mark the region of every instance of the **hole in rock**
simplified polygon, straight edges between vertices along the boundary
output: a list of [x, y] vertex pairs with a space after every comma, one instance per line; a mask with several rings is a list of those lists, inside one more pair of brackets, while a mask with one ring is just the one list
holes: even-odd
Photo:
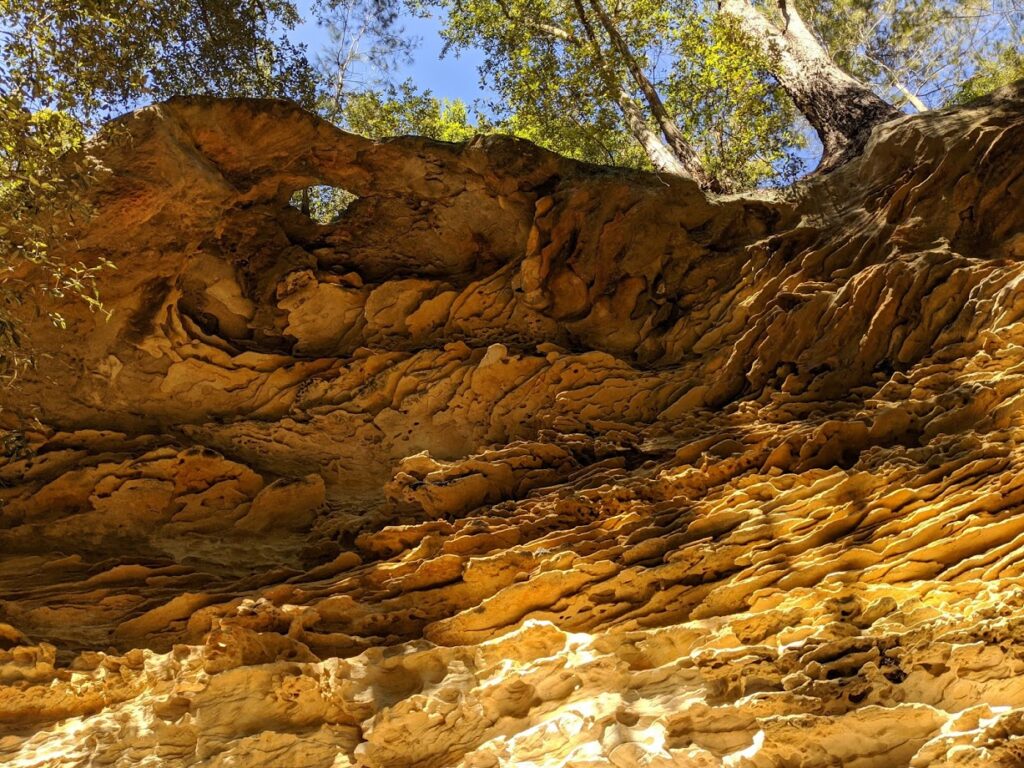
[[358, 199], [356, 195], [342, 188], [325, 185], [316, 185], [293, 191], [288, 204], [297, 209], [318, 224], [324, 225], [334, 223], [339, 220], [342, 215], [352, 203]]

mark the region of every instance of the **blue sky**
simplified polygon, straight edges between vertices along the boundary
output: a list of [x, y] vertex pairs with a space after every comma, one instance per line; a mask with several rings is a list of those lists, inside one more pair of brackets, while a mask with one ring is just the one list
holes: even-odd
[[[460, 51], [458, 56], [452, 51], [442, 58], [443, 40], [440, 33], [443, 25], [437, 17], [420, 17], [405, 13], [402, 17], [402, 25], [409, 36], [418, 42], [411, 62], [400, 67], [389, 76], [395, 83], [410, 79], [419, 89], [429, 89], [435, 97], [462, 100], [471, 106], [478, 104], [478, 111], [487, 116], [494, 116], [486, 103], [495, 99], [494, 92], [480, 87], [479, 68], [483, 62], [483, 53], [474, 49]], [[318, 53], [330, 42], [327, 30], [318, 25], [310, 7], [314, 0], [295, 0], [305, 22], [288, 36], [295, 41], [305, 43], [311, 61], [315, 61]], [[809, 146], [798, 153], [808, 168], [814, 166], [821, 147], [812, 132], [808, 131]]]
[[[482, 54], [475, 50], [461, 51], [458, 56], [453, 52], [442, 58], [443, 41], [440, 35], [442, 25], [437, 18], [424, 18], [403, 14], [402, 24], [409, 36], [419, 41], [411, 63], [402, 66], [391, 75], [397, 83], [409, 78], [421, 89], [430, 89], [436, 97], [453, 99], [458, 98], [470, 104], [481, 98], [489, 98], [493, 95], [480, 89], [478, 68], [482, 62]], [[306, 22], [289, 37], [307, 45], [310, 57], [315, 59], [316, 55], [329, 41], [326, 30], [319, 26], [310, 10], [311, 0], [298, 0], [297, 4]]]

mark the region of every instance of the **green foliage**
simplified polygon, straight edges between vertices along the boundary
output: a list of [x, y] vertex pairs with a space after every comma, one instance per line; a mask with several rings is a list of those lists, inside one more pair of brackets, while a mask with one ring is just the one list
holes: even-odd
[[320, 24], [326, 30], [328, 42], [316, 57], [320, 89], [318, 111], [327, 119], [343, 124], [345, 110], [350, 96], [366, 92], [387, 84], [387, 76], [398, 64], [410, 62], [415, 43], [406, 34], [399, 21], [400, 0], [319, 0], [314, 7]]
[[[17, 306], [36, 299], [44, 294], [54, 297], [77, 296], [94, 308], [100, 308], [95, 282], [97, 270], [108, 264], [88, 266], [79, 260], [56, 257], [52, 247], [59, 236], [58, 222], [89, 213], [79, 197], [80, 184], [64, 176], [62, 159], [65, 153], [80, 146], [84, 138], [82, 123], [65, 112], [44, 109], [33, 112], [25, 109], [15, 94], [5, 94], [0, 99], [0, 378], [12, 380], [33, 362], [14, 318]], [[64, 327], [65, 319], [53, 311], [49, 316], [54, 325]], [[76, 169], [81, 179], [89, 173], [89, 167], [80, 166]]]
[[[647, 170], [652, 166], [643, 150], [621, 125], [621, 119], [608, 104], [577, 102], [575, 111], [546, 109], [544, 102], [537, 102], [535, 109], [525, 109], [509, 114], [495, 124], [495, 131], [524, 138], [565, 156], [586, 162]], [[556, 102], [560, 99], [548, 98], [545, 102]]]
[[[498, 118], [500, 127], [571, 157], [591, 162], [636, 167], [649, 167], [646, 157], [625, 130], [621, 114], [602, 72], [603, 65], [582, 42], [582, 33], [571, 2], [531, 0], [442, 0], [439, 4], [448, 12], [445, 34], [448, 46], [456, 50], [471, 46], [480, 47], [486, 58], [480, 76], [499, 94], [499, 102], [489, 105]], [[614, 74], [623, 77], [621, 64]]]
[[27, 106], [48, 106], [86, 119], [137, 103], [139, 99], [153, 100], [179, 94], [203, 93], [254, 96], [286, 96], [311, 104], [314, 80], [303, 48], [290, 43], [285, 35], [300, 19], [291, 0], [181, 0], [80, 0], [72, 4], [59, 0], [0, 0], [0, 24], [5, 31], [0, 48], [4, 55], [4, 73], [18, 89]]
[[420, 92], [409, 80], [395, 87], [352, 94], [348, 99], [342, 116], [344, 125], [347, 129], [371, 138], [380, 138], [403, 135], [419, 135], [443, 141], [454, 142], [468, 140], [479, 131], [470, 123], [467, 105], [460, 100], [437, 99], [429, 90]]
[[913, 109], [932, 108], [962, 98], [960, 94], [966, 82], [976, 79], [979, 88], [986, 82], [996, 82], [1006, 66], [1012, 71], [1012, 62], [1024, 49], [1021, 26], [1024, 21], [1024, 8], [1018, 0], [826, 0], [822, 2], [798, 2], [799, 8], [842, 68], [874, 86], [879, 93], [898, 105], [910, 104]]
[[795, 126], [796, 113], [789, 98], [771, 76], [772, 62], [748, 40], [734, 18], [718, 14], [708, 18], [695, 13], [680, 18], [670, 31], [676, 63], [667, 79], [665, 91], [685, 135], [692, 137], [705, 168], [727, 188], [741, 190], [769, 183], [791, 182], [803, 169], [798, 153], [805, 145], [806, 139]]
[[1024, 77], [1024, 39], [1014, 45], [1009, 43], [1001, 46], [992, 59], [981, 63], [972, 77], [960, 84], [950, 99], [950, 104], [962, 104], [989, 93], [994, 90]]
[[[436, 0], [447, 13], [447, 44], [456, 49], [477, 45], [486, 54], [481, 76], [501, 97], [491, 108], [500, 116], [499, 126], [567, 155], [592, 162], [647, 168], [651, 163], [628, 129], [618, 102], [622, 87], [640, 104], [644, 99], [635, 81], [630, 78], [626, 61], [602, 30], [594, 13], [584, 4], [585, 16], [580, 17], [580, 5], [567, 0]], [[635, 0], [627, 5], [609, 3], [607, 11], [684, 135], [712, 175], [728, 188], [743, 188], [791, 179], [800, 169], [799, 151], [804, 139], [793, 126], [794, 114], [790, 101], [770, 77], [770, 66], [729, 20], [696, 3], [667, 3], [662, 0]]]
[[[618, 89], [624, 85], [639, 103], [644, 102], [620, 55], [602, 29], [592, 0], [428, 0], [446, 13], [448, 44], [455, 49], [477, 46], [486, 54], [481, 76], [500, 96], [493, 106], [502, 126], [565, 154], [596, 162], [645, 167], [650, 163], [630, 135], [617, 103]], [[803, 135], [792, 106], [772, 75], [773, 66], [721, 13], [713, 0], [632, 0], [628, 3], [607, 0], [603, 4], [689, 143], [693, 146], [707, 171], [726, 188], [738, 189], [789, 181], [802, 170]], [[1024, 44], [1024, 9], [1019, 0], [827, 0], [821, 3], [798, 0], [800, 10], [842, 68], [868, 83], [893, 103], [920, 110], [965, 98], [1017, 77]], [[775, 3], [754, 1], [762, 12], [785, 25]], [[596, 33], [598, 47], [588, 44], [586, 21]]]
[[[32, 356], [13, 318], [12, 309], [41, 292], [78, 298], [94, 308], [102, 308], [96, 290], [96, 272], [110, 264], [82, 264], [61, 244], [66, 225], [89, 214], [76, 189], [91, 169], [62, 162], [60, 157], [79, 148], [101, 119], [138, 103], [182, 93], [202, 93], [259, 96], [289, 96], [312, 106], [315, 94], [315, 80], [302, 48], [289, 43], [285, 34], [300, 19], [291, 0], [179, 0], [0, 0], [0, 333], [0, 375], [11, 377], [32, 363]], [[65, 320], [55, 313], [51, 318], [58, 326]]]

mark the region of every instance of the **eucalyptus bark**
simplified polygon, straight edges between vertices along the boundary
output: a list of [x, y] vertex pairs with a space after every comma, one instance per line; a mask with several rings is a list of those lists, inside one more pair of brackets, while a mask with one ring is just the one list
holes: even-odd
[[826, 171], [836, 167], [862, 151], [874, 127], [901, 114], [896, 108], [878, 96], [866, 85], [838, 67], [802, 19], [794, 5], [784, 0], [777, 0], [784, 24], [781, 28], [770, 21], [747, 0], [719, 0], [719, 9], [737, 19], [744, 31], [774, 59], [773, 74], [820, 137], [823, 149], [818, 169]]

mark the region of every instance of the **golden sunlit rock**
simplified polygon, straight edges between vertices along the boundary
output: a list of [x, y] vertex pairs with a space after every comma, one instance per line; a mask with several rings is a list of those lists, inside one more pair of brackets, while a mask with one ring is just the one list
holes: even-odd
[[[343, 133], [283, 102], [178, 99], [125, 116], [90, 148], [104, 167], [88, 188], [94, 215], [72, 232], [77, 259], [115, 262], [99, 281], [109, 319], [79, 303], [57, 304], [70, 330], [51, 328], [42, 310], [24, 309], [40, 364], [3, 397], [4, 452], [0, 472], [0, 763], [17, 768], [176, 766], [281, 768], [536, 767], [921, 768], [1024, 765], [1024, 396], [1024, 84], [963, 108], [902, 118], [879, 127], [862, 158], [789, 189], [709, 199], [689, 181], [577, 164], [517, 140], [488, 136], [460, 146], [413, 138], [376, 142]], [[294, 191], [313, 185], [339, 186], [358, 197], [334, 223], [318, 224], [287, 203]]]

